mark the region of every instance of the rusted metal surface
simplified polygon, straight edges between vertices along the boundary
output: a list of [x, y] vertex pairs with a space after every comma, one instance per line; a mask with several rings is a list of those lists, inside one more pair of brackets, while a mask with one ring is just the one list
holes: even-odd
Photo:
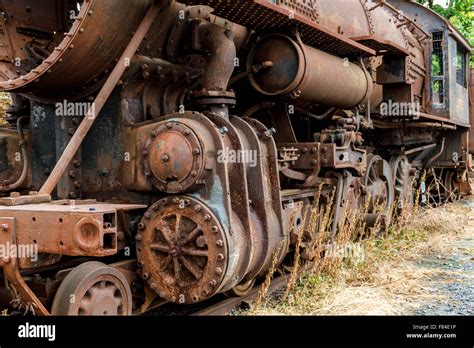
[[[119, 58], [150, 5], [151, 1], [141, 0], [130, 2], [107, 0], [81, 2], [81, 11], [77, 14], [76, 1], [49, 1], [45, 4], [33, 1], [24, 1], [19, 2], [4, 1], [6, 19], [2, 23], [5, 27], [3, 38], [4, 47], [8, 48], [1, 70], [7, 72], [0, 83], [0, 90], [30, 94], [28, 95], [37, 99], [58, 101], [67, 98], [79, 98], [97, 90], [104, 82], [108, 74], [116, 65], [115, 61]], [[31, 66], [24, 64], [29, 68], [18, 72], [15, 65], [16, 59], [20, 58], [20, 67], [28, 57], [18, 56], [26, 42], [36, 42], [33, 38], [39, 34], [35, 32], [25, 35], [25, 42], [21, 37], [11, 38], [9, 33], [15, 33], [19, 27], [36, 28], [35, 23], [29, 23], [28, 18], [41, 19], [41, 13], [47, 14], [49, 18], [39, 24], [44, 35], [53, 37], [40, 52], [39, 64]], [[76, 17], [70, 29], [62, 18], [70, 16], [69, 7]], [[23, 13], [20, 24], [10, 20], [11, 16], [19, 12]], [[88, 62], [87, 69], [80, 68], [84, 61]], [[130, 54], [126, 57], [131, 58], [134, 54]], [[29, 7], [31, 15], [26, 12]], [[14, 46], [10, 47], [10, 39]], [[114, 16], [107, 15], [114, 12]]]
[[[7, 216], [17, 219], [16, 228], [16, 238], [18, 243], [25, 245], [34, 245], [40, 253], [76, 256], [102, 256], [115, 255], [117, 251], [117, 234], [124, 230], [117, 220], [117, 211], [124, 211], [143, 208], [147, 206], [135, 205], [95, 204], [93, 203], [75, 205], [73, 200], [71, 204], [60, 205], [52, 204], [36, 204], [7, 207], [0, 207], [0, 216]], [[20, 263], [30, 267], [40, 266], [22, 259]]]
[[[273, 62], [273, 66], [250, 76], [250, 80], [254, 88], [262, 94], [274, 96], [292, 95], [295, 99], [299, 99], [309, 102], [328, 105], [343, 108], [350, 108], [365, 102], [370, 98], [372, 90], [372, 82], [369, 75], [359, 66], [310, 47], [300, 45], [289, 37], [281, 35], [271, 35], [258, 42], [251, 53], [248, 61], [249, 67], [268, 62]], [[330, 74], [332, 78], [328, 81], [326, 77]], [[322, 85], [326, 85], [324, 89], [317, 88]]]
[[376, 53], [369, 48], [347, 38], [330, 29], [326, 26], [322, 26], [299, 13], [277, 5], [265, 0], [246, 0], [229, 2], [218, 0], [188, 0], [183, 2], [190, 5], [205, 4], [211, 6], [214, 10], [216, 15], [226, 18], [231, 21], [246, 27], [261, 31], [286, 29], [294, 24], [301, 26], [302, 30], [302, 38], [304, 42], [311, 45], [323, 47], [328, 52], [343, 57], [357, 55], [370, 56]]
[[[458, 197], [465, 185], [472, 159], [468, 154], [467, 92], [458, 76], [445, 66], [444, 75], [434, 77], [446, 82], [446, 99], [438, 107], [432, 103], [431, 34], [439, 18], [407, 2], [400, 3], [403, 13], [389, 3], [369, 0], [238, 0], [134, 1], [118, 0], [90, 1], [45, 0], [42, 7], [30, 0], [0, 1], [3, 18], [0, 36], [0, 89], [22, 93], [7, 119], [13, 130], [0, 129], [0, 192], [0, 219], [6, 225], [0, 243], [32, 244], [38, 250], [38, 258], [15, 257], [0, 261], [14, 300], [34, 303], [40, 314], [92, 315], [118, 315], [141, 314], [166, 302], [191, 305], [222, 293], [233, 296], [256, 296], [253, 286], [274, 267], [280, 267], [297, 254], [310, 263], [320, 251], [314, 249], [326, 210], [331, 210], [327, 231], [335, 239], [350, 211], [367, 208], [365, 221], [368, 228], [386, 228], [395, 199], [411, 205], [414, 191], [420, 188], [422, 173], [434, 170], [442, 179], [445, 187], [439, 198], [445, 201]], [[464, 41], [444, 31], [443, 54], [446, 61]], [[58, 100], [67, 111], [86, 101], [87, 106], [69, 115], [58, 115]], [[316, 207], [318, 218], [312, 223], [306, 220], [307, 211]], [[109, 265], [84, 263], [99, 258], [116, 263]], [[79, 4], [78, 18], [63, 16]], [[412, 114], [400, 114], [408, 106], [417, 105]], [[219, 309], [243, 300], [230, 299]], [[68, 303], [70, 292], [80, 301]]]
[[[365, 203], [368, 207], [367, 211], [369, 216], [366, 223], [373, 226], [383, 218], [387, 218], [378, 212], [390, 211], [395, 198], [394, 197], [393, 175], [389, 163], [378, 156], [371, 155], [368, 159], [367, 167], [367, 171], [363, 179], [363, 183], [362, 192], [365, 198]], [[375, 218], [372, 221], [373, 214], [375, 214]]]
[[190, 128], [178, 123], [170, 122], [160, 124], [152, 133], [144, 154], [145, 160], [145, 175], [151, 175], [151, 179], [155, 187], [162, 191], [172, 194], [186, 191], [196, 184], [203, 176], [205, 161], [205, 153], [198, 138]]
[[[3, 255], [0, 261], [0, 265], [3, 269], [4, 277], [9, 281], [9, 286], [13, 288], [16, 293], [20, 295], [23, 300], [33, 307], [34, 312], [43, 315], [49, 315], [48, 311], [33, 292], [26, 284], [19, 272], [18, 262], [18, 258], [14, 255], [11, 256]], [[17, 219], [11, 217], [7, 218], [1, 217], [0, 220], [1, 231], [0, 236], [0, 244], [5, 246], [9, 245], [14, 247], [18, 244], [17, 239]]]
[[94, 108], [89, 109], [80, 125], [61, 156], [55, 167], [40, 191], [42, 193], [51, 194], [82, 143], [87, 134], [110, 95], [127, 68], [126, 62], [130, 60], [135, 54], [145, 36], [159, 13], [160, 8], [154, 4], [143, 19], [110, 75], [94, 101]]

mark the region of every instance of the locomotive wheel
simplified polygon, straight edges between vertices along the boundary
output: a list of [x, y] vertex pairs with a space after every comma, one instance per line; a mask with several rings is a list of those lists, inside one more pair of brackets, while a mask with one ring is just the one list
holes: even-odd
[[240, 284], [225, 293], [226, 296], [231, 297], [243, 297], [247, 295], [253, 288], [255, 284], [256, 280], [257, 279], [254, 279]]
[[379, 156], [369, 155], [368, 160], [367, 171], [363, 179], [364, 191], [366, 197], [370, 194], [370, 201], [364, 203], [368, 204], [368, 208], [366, 222], [369, 228], [373, 227], [377, 224], [380, 224], [383, 231], [389, 225], [391, 216], [390, 210], [394, 202], [394, 191], [392, 171], [388, 162], [384, 160]]
[[456, 180], [456, 173], [452, 171], [447, 171], [444, 177], [444, 191], [446, 202], [453, 202], [459, 199], [460, 198], [459, 189]]
[[412, 184], [410, 175], [411, 165], [407, 157], [403, 155], [404, 156], [394, 156], [390, 161], [390, 166], [392, 171], [394, 182], [394, 199], [398, 200], [398, 206], [401, 210], [405, 205], [412, 206], [414, 201]]
[[68, 274], [61, 284], [55, 296], [52, 307], [51, 313], [54, 315], [81, 316], [107, 315], [112, 316], [127, 316], [132, 314], [132, 296], [130, 287], [124, 275], [119, 271], [102, 263], [96, 262], [88, 262], [78, 266]]

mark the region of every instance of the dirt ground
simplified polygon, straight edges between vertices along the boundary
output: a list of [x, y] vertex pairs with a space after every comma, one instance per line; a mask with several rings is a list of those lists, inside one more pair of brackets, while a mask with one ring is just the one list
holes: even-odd
[[363, 242], [364, 261], [359, 263], [345, 262], [336, 274], [319, 274], [302, 280], [294, 293], [284, 299], [279, 293], [265, 300], [260, 307], [253, 309], [252, 314], [261, 315], [474, 315], [474, 197], [455, 204], [440, 208], [426, 210], [417, 215], [397, 236], [390, 237], [384, 241], [375, 240]]

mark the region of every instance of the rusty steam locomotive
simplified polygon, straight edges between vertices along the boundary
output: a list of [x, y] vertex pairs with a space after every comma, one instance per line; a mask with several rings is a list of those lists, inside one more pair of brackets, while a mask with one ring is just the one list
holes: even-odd
[[[0, 34], [0, 90], [11, 93], [14, 102], [7, 117], [9, 125], [0, 129], [0, 245], [4, 251], [0, 260], [0, 297], [3, 304], [23, 302], [42, 315], [127, 315], [144, 312], [160, 300], [184, 304], [200, 302], [227, 291], [240, 296], [295, 248], [294, 230], [304, 223], [304, 211], [318, 200], [320, 204], [334, 204], [333, 233], [337, 233], [339, 220], [346, 210], [368, 205], [365, 219], [368, 226], [387, 217], [370, 209], [376, 202], [387, 208], [398, 202], [413, 202], [413, 188], [421, 186], [423, 173], [436, 173], [441, 178], [440, 199], [453, 199], [468, 190], [474, 144], [469, 141], [470, 122], [469, 71], [470, 44], [450, 23], [414, 1], [336, 0], [41, 0], [0, 0], [2, 20]], [[317, 233], [303, 226], [304, 236], [299, 246], [303, 257], [312, 260], [311, 242]], [[35, 255], [26, 255], [29, 246]]]

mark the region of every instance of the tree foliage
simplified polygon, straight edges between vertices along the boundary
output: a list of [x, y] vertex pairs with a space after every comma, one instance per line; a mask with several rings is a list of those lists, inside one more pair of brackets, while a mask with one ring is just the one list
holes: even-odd
[[[430, 8], [447, 19], [467, 38], [471, 45], [474, 46], [474, 4], [473, 0], [445, 0], [447, 6], [445, 7], [435, 3], [434, 0], [418, 0], [418, 2]], [[471, 59], [471, 66], [474, 67], [474, 56]]]

